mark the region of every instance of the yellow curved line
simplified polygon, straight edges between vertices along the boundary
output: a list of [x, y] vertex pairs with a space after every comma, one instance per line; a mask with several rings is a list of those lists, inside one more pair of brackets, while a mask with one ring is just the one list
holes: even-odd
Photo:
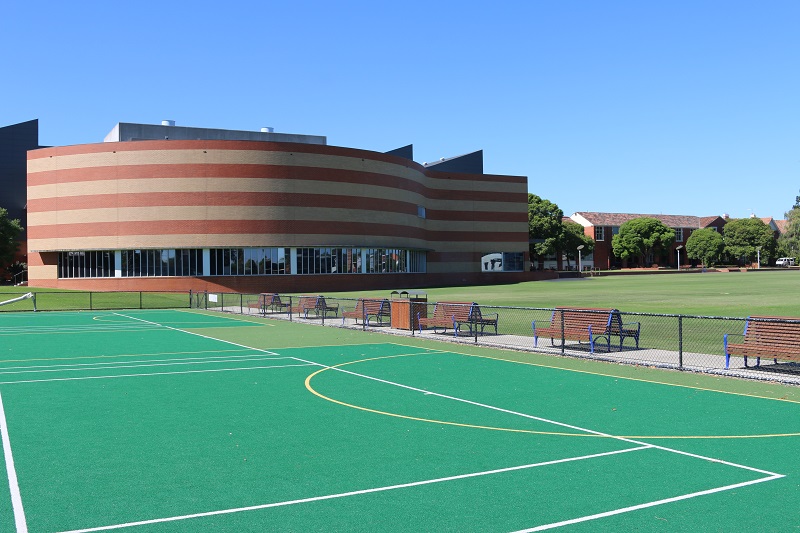
[[304, 384], [307, 390], [319, 398], [336, 404], [355, 409], [376, 414], [421, 422], [479, 429], [519, 433], [554, 436], [629, 439], [651, 439], [655, 440], [662, 439], [676, 440], [711, 439], [744, 439], [790, 437], [800, 436], [800, 432], [773, 434], [727, 435], [602, 435], [583, 433], [554, 432], [487, 426], [424, 418], [383, 411], [348, 403], [328, 397], [319, 392], [311, 386], [311, 380], [316, 376], [326, 371], [353, 364], [377, 360], [445, 352], [422, 352], [424, 353], [402, 354], [361, 359], [329, 366], [320, 369], [306, 377]]

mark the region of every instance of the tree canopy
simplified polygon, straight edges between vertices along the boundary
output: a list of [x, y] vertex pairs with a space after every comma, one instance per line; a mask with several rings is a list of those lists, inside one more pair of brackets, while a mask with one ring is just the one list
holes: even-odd
[[619, 233], [612, 238], [612, 246], [614, 255], [624, 260], [639, 256], [642, 265], [646, 264], [645, 260], [650, 254], [659, 255], [669, 249], [675, 238], [675, 231], [657, 219], [648, 217], [643, 217], [630, 220], [620, 226]]
[[686, 242], [686, 253], [689, 258], [699, 260], [706, 266], [714, 265], [721, 257], [725, 246], [723, 238], [718, 232], [711, 228], [702, 228], [693, 231]]
[[795, 257], [800, 251], [800, 196], [798, 196], [795, 206], [789, 211], [785, 213], [785, 218], [787, 222], [785, 230], [779, 238], [779, 243], [783, 251], [781, 254], [785, 253], [789, 256]]
[[24, 229], [21, 224], [19, 219], [9, 219], [7, 209], [0, 207], [0, 269], [5, 269], [10, 266], [19, 247], [19, 238]]
[[585, 235], [581, 225], [570, 221], [565, 222], [563, 212], [557, 205], [534, 194], [528, 194], [529, 229], [530, 247], [531, 258], [551, 255], [564, 252], [568, 259], [577, 257], [577, 246], [584, 245], [583, 254], [590, 253], [594, 247], [594, 240]]
[[577, 247], [583, 245], [584, 247], [581, 251], [583, 256], [585, 256], [593, 251], [595, 243], [593, 239], [585, 234], [583, 226], [574, 222], [564, 222], [562, 225], [562, 233], [559, 242], [559, 249], [563, 254], [567, 256], [568, 260], [576, 258], [578, 253]]
[[[773, 230], [759, 218], [748, 218], [731, 220], [724, 227], [725, 252], [732, 258], [742, 260], [746, 262], [752, 262], [760, 255], [762, 260], [768, 260], [775, 257], [776, 247]], [[760, 248], [760, 254], [757, 249]]]
[[534, 194], [528, 193], [529, 238], [533, 241], [530, 246], [531, 256], [544, 256], [555, 253], [558, 249], [562, 228], [563, 211], [555, 204]]

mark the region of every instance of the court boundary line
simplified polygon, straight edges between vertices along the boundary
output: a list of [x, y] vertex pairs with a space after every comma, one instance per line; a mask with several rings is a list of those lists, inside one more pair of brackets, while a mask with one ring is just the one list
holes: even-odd
[[[767, 477], [678, 496], [573, 519], [522, 530], [518, 533], [539, 531], [614, 515], [654, 506], [774, 480], [786, 477], [784, 475], [718, 459], [617, 436], [564, 423], [497, 407], [389, 381], [292, 356], [286, 356], [308, 365], [322, 367], [321, 370], [329, 369], [380, 382], [441, 397], [536, 420], [589, 433], [607, 436], [620, 441], [639, 445], [638, 447], [608, 452], [598, 455], [608, 455], [646, 449], [656, 449], [765, 474]], [[333, 495], [239, 508], [235, 510], [221, 510], [170, 518], [114, 525], [88, 529], [72, 530], [65, 533], [73, 533], [99, 531], [156, 523], [260, 509], [368, 493], [391, 489], [387, 488], [374, 488]], [[129, 319], [139, 321], [172, 330], [276, 356], [281, 354], [201, 334], [118, 313], [114, 313]], [[391, 486], [391, 488], [401, 488], [436, 482], [429, 480], [420, 482]], [[461, 476], [453, 476], [439, 479], [443, 481], [478, 475], [474, 473]], [[467, 355], [455, 352], [441, 351], [446, 354]], [[576, 459], [566, 458], [554, 462], [564, 462]], [[487, 473], [498, 473], [502, 470], [487, 471]], [[526, 466], [512, 467], [517, 470]], [[553, 464], [553, 460], [542, 464]]]
[[[301, 358], [294, 358], [312, 365], [322, 366], [323, 368], [308, 377], [307, 381], [315, 374], [325, 370], [334, 370], [355, 376], [402, 388], [467, 404], [542, 422], [620, 441], [633, 444], [642, 445], [668, 452], [726, 465], [767, 475], [785, 477], [781, 474], [719, 459], [683, 451], [668, 447], [645, 442], [621, 436], [617, 436], [603, 432], [528, 414], [457, 397], [394, 382], [339, 368], [305, 360]], [[356, 362], [343, 363], [351, 364]]]
[[69, 381], [80, 381], [108, 379], [160, 376], [211, 373], [241, 371], [286, 368], [312, 366], [306, 363], [301, 364], [261, 366], [233, 368], [197, 370], [174, 372], [159, 372], [136, 374], [104, 375], [102, 376], [86, 376], [30, 380], [8, 381], [0, 381], [0, 385], [8, 385], [38, 383], [60, 382]]
[[533, 527], [513, 532], [514, 533], [531, 533], [546, 530], [608, 517], [675, 502], [706, 495], [718, 493], [764, 482], [771, 481], [785, 477], [786, 476], [777, 474], [776, 475], [749, 481], [696, 492], [644, 503], [604, 512]]
[[17, 533], [27, 533], [28, 529], [16, 472], [6, 418], [1, 393], [0, 395], [0, 438], [2, 438], [2, 443], [12, 505], [16, 529]]
[[648, 448], [649, 446], [638, 447], [560, 459], [490, 470], [417, 481], [345, 492], [256, 505], [168, 517], [81, 529], [64, 531], [60, 533], [86, 533], [176, 521], [265, 509], [327, 500], [400, 489], [504, 473], [570, 462], [585, 460], [637, 451]]
[[[473, 354], [457, 351], [447, 351], [447, 353], [472, 357], [502, 361], [512, 363], [590, 375], [620, 379], [631, 381], [709, 392], [759, 399], [771, 400], [787, 403], [800, 404], [800, 400], [795, 400], [733, 391], [729, 391], [685, 384], [667, 382], [608, 373], [564, 367], [560, 366], [510, 359], [479, 354]], [[523, 355], [529, 353], [488, 346], [475, 346], [481, 349], [504, 351], [511, 351]], [[549, 357], [554, 354], [540, 352], [529, 352], [533, 354]], [[426, 341], [443, 343], [448, 342], [435, 339], [422, 339]], [[395, 342], [386, 343], [404, 346], [408, 345]], [[571, 359], [575, 361], [595, 361], [585, 359]], [[786, 388], [792, 386], [783, 384]], [[606, 363], [606, 361], [596, 361]]]
[[204, 358], [183, 358], [104, 362], [47, 365], [0, 367], [0, 375], [13, 374], [26, 374], [61, 372], [77, 372], [97, 370], [105, 370], [123, 368], [143, 368], [165, 366], [190, 365], [194, 364], [198, 365], [220, 363], [291, 359], [290, 357], [276, 356], [265, 354], [256, 354], [244, 355], [220, 356], [211, 356]]

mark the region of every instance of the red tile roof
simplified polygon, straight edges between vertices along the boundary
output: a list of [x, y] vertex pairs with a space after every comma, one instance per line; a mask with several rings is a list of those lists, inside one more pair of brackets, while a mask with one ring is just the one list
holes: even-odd
[[693, 229], [707, 227], [719, 218], [722, 218], [716, 216], [704, 217], [677, 215], [651, 214], [611, 213], [589, 212], [578, 212], [574, 214], [581, 216], [588, 221], [594, 226], [620, 226], [626, 222], [638, 218], [647, 217], [659, 220], [669, 227], [674, 228], [691, 228]]

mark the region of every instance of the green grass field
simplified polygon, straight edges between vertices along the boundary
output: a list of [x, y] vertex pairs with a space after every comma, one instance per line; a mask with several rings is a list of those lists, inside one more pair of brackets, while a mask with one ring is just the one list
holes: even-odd
[[[630, 312], [660, 313], [711, 316], [732, 316], [743, 317], [755, 315], [800, 316], [800, 271], [781, 271], [602, 276], [592, 278], [529, 282], [506, 285], [436, 288], [424, 289], [430, 301], [475, 301], [485, 305], [549, 308], [560, 306], [589, 307], [610, 307]], [[361, 291], [331, 294], [346, 297], [372, 296], [388, 297], [390, 291]]]
[[[426, 291], [429, 301], [476, 301], [484, 305], [547, 308], [559, 306], [590, 307], [614, 307], [623, 311], [634, 312], [743, 317], [755, 315], [800, 316], [800, 307], [797, 303], [800, 292], [800, 271], [778, 270], [759, 272], [703, 273], [604, 276], [589, 278], [531, 282], [503, 285], [412, 289]], [[5, 300], [32, 290], [41, 294], [38, 302], [41, 309], [86, 309], [90, 303], [88, 293], [61, 291], [23, 287], [0, 287], [0, 299]], [[96, 308], [137, 308], [140, 297], [139, 293], [93, 293], [91, 304]], [[144, 293], [145, 307], [184, 307], [188, 305], [187, 296], [181, 293], [169, 294]], [[326, 293], [333, 297], [388, 297], [390, 291], [384, 290]], [[263, 292], [271, 292], [266, 285]]]

